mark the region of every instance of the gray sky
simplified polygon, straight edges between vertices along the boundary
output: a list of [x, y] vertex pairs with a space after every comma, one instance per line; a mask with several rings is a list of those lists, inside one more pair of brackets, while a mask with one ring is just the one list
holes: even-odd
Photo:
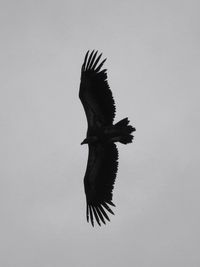
[[[199, 158], [200, 110], [199, 106], [200, 34], [199, 1], [146, 1], [63, 1], [24, 1], [0, 1], [0, 30], [1, 34], [0, 51], [0, 122], [1, 126], [0, 151], [1, 166], [0, 173], [0, 208], [1, 212], [0, 229], [0, 265], [4, 267], [91, 267], [95, 266], [180, 267], [195, 267], [200, 265], [199, 246], [200, 248], [199, 181]], [[80, 69], [85, 53], [89, 49], [98, 49], [107, 59], [105, 66], [108, 70], [108, 79], [116, 101], [117, 110], [116, 121], [128, 116], [137, 130], [134, 143], [127, 146], [119, 145], [120, 154], [119, 169], [114, 192], [115, 214], [106, 226], [93, 228], [86, 223], [83, 181], [87, 159], [87, 146], [79, 146], [85, 135], [87, 125], [85, 115], [78, 97]]]

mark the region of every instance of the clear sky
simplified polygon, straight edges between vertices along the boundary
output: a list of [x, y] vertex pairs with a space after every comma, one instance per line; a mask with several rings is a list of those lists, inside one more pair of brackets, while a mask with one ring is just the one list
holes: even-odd
[[[149, 0], [113, 1], [83, 1], [51, 0], [7, 1], [1, 0], [0, 5], [0, 128], [0, 157], [1, 161], [0, 176], [0, 267], [97, 267], [101, 266], [172, 267], [196, 267], [200, 265], [200, 233], [199, 228], [200, 222], [199, 205], [200, 201], [199, 160], [200, 109], [199, 105], [200, 93], [200, 30], [199, 1], [171, 0], [167, 1]], [[81, 64], [88, 49], [98, 49], [107, 59], [105, 66], [108, 70], [108, 80], [115, 98], [117, 110], [116, 121], [128, 116], [136, 130], [134, 143], [126, 146], [119, 145], [119, 170], [114, 190], [115, 216], [111, 216], [111, 222], [105, 226], [92, 228], [86, 221], [85, 211], [86, 207], [83, 185], [83, 181], [87, 160], [87, 146], [79, 146], [85, 136], [87, 124], [84, 112], [78, 97]]]

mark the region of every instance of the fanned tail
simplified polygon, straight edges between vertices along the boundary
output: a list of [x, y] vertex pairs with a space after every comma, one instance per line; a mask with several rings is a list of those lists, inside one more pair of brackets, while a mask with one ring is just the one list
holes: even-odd
[[117, 123], [114, 126], [114, 128], [118, 136], [118, 140], [116, 140], [122, 143], [125, 144], [131, 143], [133, 139], [133, 135], [131, 133], [137, 130], [133, 127], [134, 126], [129, 125], [129, 121], [127, 117], [121, 120]]

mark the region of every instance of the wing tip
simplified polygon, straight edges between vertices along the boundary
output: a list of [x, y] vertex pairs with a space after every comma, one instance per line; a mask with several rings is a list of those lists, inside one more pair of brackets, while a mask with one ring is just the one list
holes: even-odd
[[[97, 50], [93, 49], [92, 51], [88, 50], [87, 51], [85, 55], [83, 64], [81, 70], [82, 72], [86, 71], [90, 71], [91, 70], [97, 72], [99, 72], [101, 68], [107, 59], [106, 57], [97, 67], [97, 65], [102, 55], [102, 53], [98, 54], [100, 52]], [[97, 54], [99, 56], [97, 58]], [[106, 73], [106, 70], [102, 70], [105, 71]]]
[[100, 227], [102, 222], [105, 226], [106, 224], [106, 220], [110, 222], [110, 218], [108, 217], [107, 212], [112, 213], [110, 214], [115, 215], [114, 213], [108, 205], [108, 204], [114, 206], [115, 208], [115, 204], [111, 201], [105, 201], [100, 204], [95, 205], [89, 204], [87, 204], [87, 221], [89, 224], [89, 221], [94, 228], [94, 224], [95, 220], [96, 222]]

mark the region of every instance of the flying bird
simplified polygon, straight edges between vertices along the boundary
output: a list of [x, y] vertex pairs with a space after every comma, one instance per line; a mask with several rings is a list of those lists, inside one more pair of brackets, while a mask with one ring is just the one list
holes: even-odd
[[115, 143], [119, 142], [123, 144], [127, 144], [132, 142], [133, 138], [132, 134], [136, 129], [130, 125], [127, 117], [114, 124], [113, 123], [115, 115], [115, 103], [107, 81], [107, 70], [101, 68], [106, 60], [101, 61], [102, 54], [98, 55], [98, 51], [93, 50], [91, 53], [87, 50], [81, 70], [81, 78], [79, 96], [86, 114], [88, 126], [86, 137], [81, 144], [88, 144], [89, 150], [86, 172], [84, 178], [84, 185], [86, 197], [86, 213], [87, 221], [90, 221], [93, 227], [95, 220], [101, 227], [101, 223], [106, 224], [106, 220], [110, 221], [108, 213], [114, 214], [110, 206], [115, 206], [112, 200], [112, 193], [118, 168], [118, 151]]

